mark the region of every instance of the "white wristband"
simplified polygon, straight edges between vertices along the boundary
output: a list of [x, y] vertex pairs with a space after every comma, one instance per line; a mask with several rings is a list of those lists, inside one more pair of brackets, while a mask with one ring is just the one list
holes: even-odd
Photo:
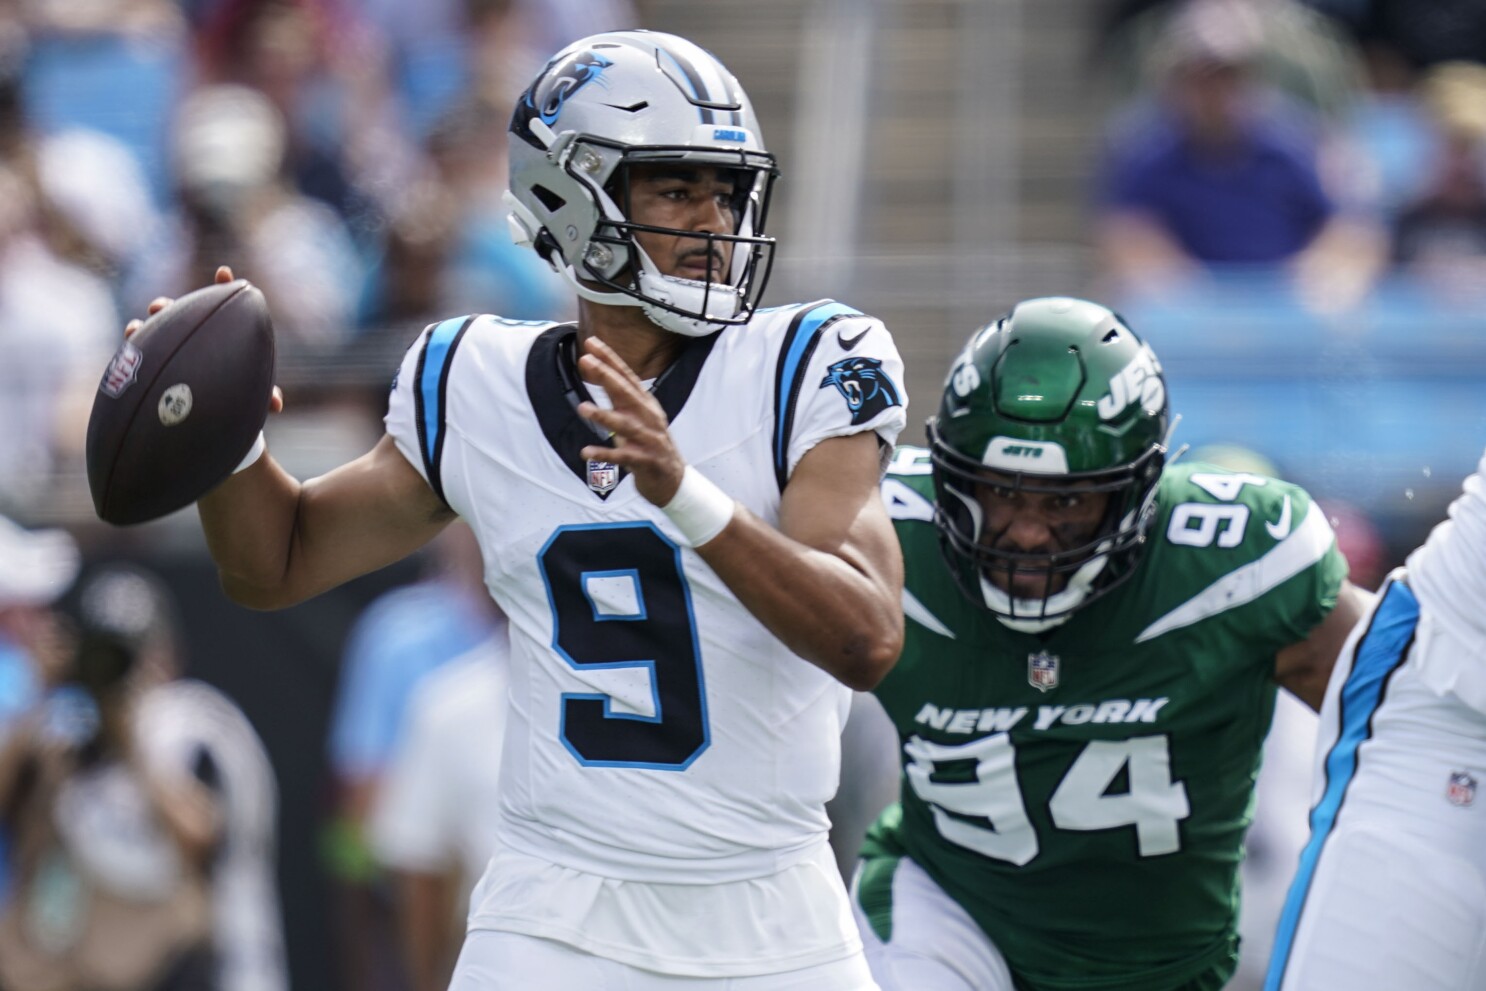
[[701, 546], [717, 536], [731, 521], [737, 503], [695, 467], [688, 465], [685, 469], [682, 481], [671, 501], [661, 508], [693, 548]]
[[251, 448], [241, 462], [233, 471], [234, 475], [250, 467], [258, 461], [266, 451], [266, 438], [261, 430]]

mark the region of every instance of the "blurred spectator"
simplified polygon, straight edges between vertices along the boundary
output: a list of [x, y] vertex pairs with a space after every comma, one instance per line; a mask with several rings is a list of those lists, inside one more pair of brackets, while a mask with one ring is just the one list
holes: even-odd
[[119, 142], [143, 168], [151, 197], [162, 203], [169, 190], [165, 153], [169, 112], [185, 86], [185, 22], [176, 0], [31, 0], [18, 6], [24, 39], [27, 111], [44, 134], [79, 128], [108, 135]]
[[1255, 82], [1254, 72], [1264, 36], [1259, 11], [1237, 0], [1194, 0], [1172, 17], [1157, 53], [1161, 90], [1144, 120], [1116, 140], [1104, 170], [1098, 238], [1106, 271], [1127, 288], [1148, 290], [1188, 280], [1209, 266], [1292, 266], [1300, 278], [1326, 275], [1329, 290], [1345, 289], [1353, 298], [1372, 281], [1380, 245], [1370, 226], [1338, 216], [1320, 178], [1316, 133], [1305, 121]]
[[246, 86], [266, 96], [283, 122], [283, 158], [285, 178], [294, 191], [329, 205], [348, 222], [358, 241], [368, 239], [380, 229], [389, 198], [393, 200], [416, 166], [411, 144], [398, 126], [387, 73], [386, 58], [356, 5], [330, 0], [216, 0], [199, 11], [198, 48], [205, 82]]
[[1349, 151], [1357, 196], [1384, 218], [1394, 218], [1402, 205], [1416, 197], [1424, 184], [1434, 143], [1433, 129], [1415, 91], [1416, 73], [1391, 47], [1372, 43], [1363, 50], [1367, 84], [1344, 121], [1338, 140]]
[[[73, 538], [63, 530], [29, 531], [0, 515], [0, 756], [23, 718], [65, 674], [69, 646], [52, 605], [70, 589], [80, 567], [80, 556]], [[10, 860], [11, 836], [0, 807], [0, 912], [6, 904], [11, 882]]]
[[502, 622], [481, 645], [421, 680], [408, 707], [404, 732], [371, 813], [368, 838], [376, 860], [395, 875], [398, 927], [401, 932], [413, 991], [442, 991], [447, 987], [466, 927], [470, 893], [496, 848], [497, 792], [507, 704], [507, 633]]
[[[1294, 0], [1231, 0], [1241, 8], [1240, 17], [1247, 17], [1258, 41], [1253, 54], [1255, 76], [1264, 84], [1329, 121], [1345, 116], [1362, 86], [1364, 73], [1357, 48], [1350, 36], [1332, 20]], [[1111, 0], [1103, 6], [1096, 30], [1101, 59], [1119, 98], [1127, 99], [1161, 83], [1159, 76], [1164, 69], [1162, 49], [1167, 45], [1171, 21], [1188, 7], [1190, 0]]]
[[1486, 61], [1486, 5], [1477, 0], [1303, 0], [1306, 4], [1342, 22], [1364, 43], [1385, 45], [1401, 54], [1411, 64], [1420, 68], [1451, 60]]
[[53, 241], [66, 258], [91, 270], [117, 287], [161, 221], [139, 162], [120, 141], [102, 132], [70, 128], [36, 138], [35, 172]]
[[484, 586], [483, 561], [469, 526], [457, 520], [431, 544], [433, 574], [420, 582], [386, 594], [372, 603], [354, 625], [348, 640], [330, 728], [329, 757], [337, 794], [336, 818], [328, 830], [326, 848], [330, 870], [339, 887], [342, 977], [344, 986], [360, 990], [407, 987], [392, 912], [394, 897], [366, 845], [365, 831], [386, 773], [402, 739], [408, 703], [418, 683], [429, 673], [485, 642], [495, 629], [500, 615]]
[[157, 579], [136, 570], [111, 567], [85, 581], [76, 598], [76, 643], [68, 676], [84, 691], [89, 719], [55, 698], [35, 704], [0, 755], [0, 811], [13, 837], [14, 890], [0, 921], [0, 985], [11, 991], [282, 991], [287, 985], [272, 868], [274, 788], [261, 747], [235, 706], [203, 684], [171, 682], [178, 673], [174, 609]]
[[0, 515], [0, 746], [5, 742], [17, 719], [40, 699], [47, 688], [59, 681], [66, 664], [67, 643], [51, 606], [69, 590], [81, 565], [78, 550], [71, 536], [62, 530], [27, 530]]
[[425, 323], [452, 313], [488, 312], [514, 319], [556, 319], [572, 303], [559, 278], [533, 253], [516, 246], [510, 237], [502, 195], [506, 187], [505, 145], [509, 113], [481, 99], [462, 101], [442, 117], [428, 137], [427, 152], [434, 175], [409, 190], [390, 226], [384, 255], [368, 281], [361, 322], [369, 324]]
[[[18, 78], [0, 58], [0, 354], [0, 415], [7, 427], [0, 435], [0, 507], [12, 510], [36, 504], [48, 489], [54, 464], [80, 454], [83, 432], [77, 410], [86, 409], [109, 354], [116, 346], [120, 322], [109, 285], [82, 264], [96, 259], [79, 232], [43, 193], [43, 174], [59, 142], [75, 140], [75, 135], [40, 141], [24, 116]], [[57, 190], [65, 183], [52, 181]]]
[[1434, 67], [1421, 83], [1421, 97], [1439, 133], [1435, 160], [1428, 166], [1425, 190], [1397, 218], [1394, 233], [1394, 260], [1403, 269], [1449, 297], [1477, 298], [1486, 291], [1486, 66], [1464, 63], [1449, 63]]
[[362, 8], [389, 45], [392, 74], [413, 133], [422, 136], [462, 98], [493, 99], [497, 106], [508, 106], [545, 60], [571, 42], [594, 33], [641, 26], [631, 0], [426, 0], [413, 6], [400, 0], [362, 0]]
[[177, 115], [174, 149], [180, 206], [158, 245], [149, 251], [133, 274], [127, 298], [128, 311], [143, 314], [150, 298], [160, 294], [177, 295], [211, 282], [217, 265], [227, 264], [262, 288], [272, 307], [281, 346], [332, 346], [343, 342], [353, 329], [355, 297], [362, 276], [358, 256], [343, 222], [330, 206], [297, 193], [281, 179], [286, 139], [284, 120], [271, 102], [259, 92], [242, 86], [220, 85], [199, 88], [184, 102]]

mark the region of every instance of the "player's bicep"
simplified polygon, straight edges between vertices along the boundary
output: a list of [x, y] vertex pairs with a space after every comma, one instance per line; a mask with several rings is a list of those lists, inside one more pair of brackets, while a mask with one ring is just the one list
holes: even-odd
[[[255, 582], [223, 568], [223, 588], [237, 601], [252, 608], [278, 608], [306, 600], [344, 582], [402, 559], [429, 541], [455, 517], [386, 436], [368, 454], [301, 485], [291, 507], [293, 519], [288, 536], [287, 554], [278, 580]], [[292, 488], [293, 480], [284, 474], [281, 485]], [[282, 473], [283, 469], [273, 462], [267, 469]]]
[[802, 457], [783, 492], [780, 510], [780, 531], [795, 541], [838, 557], [877, 583], [898, 588], [902, 582], [901, 556], [891, 523], [878, 492], [881, 460], [880, 444], [874, 431], [823, 440]]
[[1276, 656], [1275, 675], [1276, 682], [1319, 712], [1333, 666], [1350, 633], [1371, 606], [1373, 595], [1344, 580], [1338, 592], [1336, 605], [1304, 640], [1281, 649]]
[[435, 537], [455, 516], [388, 436], [384, 436], [368, 454], [305, 484], [302, 500], [303, 525], [300, 536], [303, 549], [332, 559], [322, 563], [339, 571], [351, 566], [358, 575], [402, 559]]

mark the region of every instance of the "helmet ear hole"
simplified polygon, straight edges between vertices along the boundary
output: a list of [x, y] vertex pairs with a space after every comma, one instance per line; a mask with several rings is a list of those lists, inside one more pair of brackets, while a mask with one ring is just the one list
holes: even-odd
[[546, 209], [554, 213], [558, 212], [566, 206], [566, 200], [543, 185], [533, 184], [531, 188], [533, 196], [539, 200]]

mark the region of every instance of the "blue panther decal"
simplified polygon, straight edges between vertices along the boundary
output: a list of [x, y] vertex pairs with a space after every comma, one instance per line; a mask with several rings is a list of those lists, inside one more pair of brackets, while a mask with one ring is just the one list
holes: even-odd
[[868, 422], [884, 410], [902, 404], [895, 385], [881, 369], [882, 361], [868, 357], [848, 357], [829, 366], [827, 374], [820, 384], [820, 388], [834, 385], [845, 399], [852, 414], [851, 424], [855, 425]]
[[511, 125], [511, 131], [537, 148], [546, 148], [530, 132], [528, 122], [532, 116], [538, 117], [550, 127], [557, 119], [566, 101], [583, 86], [599, 77], [603, 70], [614, 63], [591, 51], [580, 51], [557, 63], [550, 64], [518, 101]]

